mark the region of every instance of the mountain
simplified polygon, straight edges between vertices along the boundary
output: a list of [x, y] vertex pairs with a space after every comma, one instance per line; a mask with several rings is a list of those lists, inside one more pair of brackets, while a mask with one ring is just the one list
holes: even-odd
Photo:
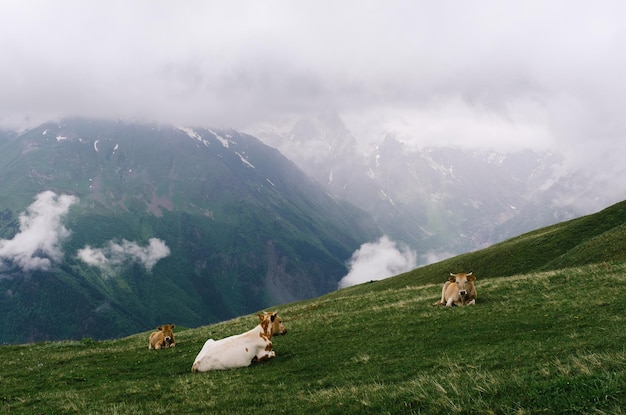
[[[382, 232], [414, 249], [421, 257], [422, 264], [457, 254], [482, 248], [525, 232], [596, 211], [617, 200], [599, 197], [591, 179], [578, 172], [563, 173], [563, 157], [555, 153], [525, 150], [504, 153], [488, 150], [458, 148], [443, 146], [411, 147], [389, 132], [374, 148], [365, 153], [358, 148], [357, 141], [338, 116], [331, 113], [301, 119], [293, 124], [279, 128], [255, 129], [254, 134], [286, 155], [331, 193], [362, 208], [372, 215]], [[582, 200], [595, 202], [582, 205]]]
[[112, 338], [165, 323], [194, 326], [229, 318], [276, 304], [317, 296], [335, 289], [346, 270], [345, 262], [361, 244], [381, 234], [369, 215], [329, 194], [277, 151], [251, 136], [231, 130], [215, 130], [83, 119], [68, 119], [61, 122], [45, 124], [0, 143], [0, 342], [17, 342], [79, 337]]

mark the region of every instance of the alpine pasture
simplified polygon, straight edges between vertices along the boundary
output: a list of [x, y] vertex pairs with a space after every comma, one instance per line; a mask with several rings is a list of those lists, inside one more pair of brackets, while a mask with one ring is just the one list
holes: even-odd
[[[126, 338], [102, 341], [83, 340], [0, 346], [0, 394], [3, 414], [231, 414], [582, 414], [626, 414], [626, 336], [624, 311], [626, 303], [626, 204], [622, 203], [592, 215], [528, 233], [480, 251], [465, 254], [385, 280], [342, 289], [318, 298], [274, 307], [290, 332], [273, 338], [276, 358], [241, 369], [192, 374], [192, 361], [208, 337], [219, 338], [248, 331], [259, 319], [251, 314], [202, 328], [176, 328], [176, 347], [157, 351], [146, 348], [151, 329]], [[451, 307], [433, 306], [450, 272], [475, 272], [478, 297], [475, 306]]]

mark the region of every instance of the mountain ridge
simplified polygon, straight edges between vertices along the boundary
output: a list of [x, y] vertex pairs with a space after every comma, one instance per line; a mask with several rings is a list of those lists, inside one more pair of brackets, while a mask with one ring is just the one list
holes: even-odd
[[[305, 298], [333, 290], [347, 271], [345, 262], [360, 244], [380, 235], [376, 226], [366, 213], [329, 195], [281, 154], [251, 136], [231, 130], [216, 130], [69, 118], [59, 123], [47, 123], [0, 144], [0, 207], [0, 259], [14, 268], [1, 270], [0, 289], [3, 335], [0, 342], [83, 337], [103, 338], [134, 331], [141, 325], [159, 325], [165, 318], [189, 326], [225, 319], [281, 302]], [[72, 234], [62, 242], [66, 255], [50, 269], [27, 272], [15, 268], [8, 246], [16, 247], [25, 235], [37, 235], [34, 228], [24, 228], [20, 218], [49, 217], [35, 210], [43, 192], [52, 192], [58, 198], [69, 194], [79, 200], [55, 217], [60, 225], [49, 231], [57, 236], [62, 222]], [[171, 253], [161, 257], [149, 268], [147, 262], [163, 244]], [[50, 259], [50, 252], [33, 247], [30, 256]], [[63, 303], [63, 286], [74, 304]], [[64, 329], [52, 328], [57, 315]]]
[[444, 258], [485, 247], [525, 232], [565, 220], [595, 212], [620, 200], [619, 194], [607, 194], [587, 172], [574, 166], [568, 166], [564, 154], [545, 150], [521, 149], [496, 151], [492, 149], [439, 145], [415, 146], [416, 137], [407, 138], [388, 131], [366, 149], [358, 146], [358, 141], [336, 113], [301, 118], [281, 126], [264, 125], [249, 130], [256, 136], [284, 153], [325, 187], [329, 192], [362, 208], [374, 218], [383, 233], [416, 251], [422, 265]]

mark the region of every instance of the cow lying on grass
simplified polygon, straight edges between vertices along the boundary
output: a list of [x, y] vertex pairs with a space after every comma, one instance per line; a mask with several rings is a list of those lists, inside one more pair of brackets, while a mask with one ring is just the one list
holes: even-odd
[[158, 350], [164, 348], [175, 347], [176, 345], [173, 330], [175, 328], [175, 324], [165, 324], [157, 327], [157, 331], [150, 334], [148, 349], [154, 349]]
[[218, 340], [208, 339], [197, 356], [192, 366], [192, 372], [203, 372], [211, 370], [222, 370], [249, 366], [254, 361], [262, 361], [275, 357], [271, 340], [273, 335], [285, 334], [287, 331], [277, 313], [266, 313], [258, 315], [260, 322], [256, 327], [244, 333], [228, 337]]
[[477, 293], [474, 283], [476, 279], [472, 272], [466, 274], [462, 273], [454, 274], [450, 273], [449, 280], [445, 282], [442, 291], [441, 300], [433, 304], [436, 305], [445, 305], [449, 307], [454, 305], [458, 306], [463, 305], [474, 305], [477, 297]]

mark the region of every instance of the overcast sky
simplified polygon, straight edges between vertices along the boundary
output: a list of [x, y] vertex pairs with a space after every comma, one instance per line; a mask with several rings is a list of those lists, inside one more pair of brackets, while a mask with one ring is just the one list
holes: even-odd
[[597, 158], [616, 154], [612, 146], [625, 141], [626, 123], [626, 1], [528, 1], [361, 1], [258, 1], [167, 1], [159, 0], [137, 1], [23, 1], [2, 2], [0, 15], [0, 125], [14, 127], [34, 124], [55, 117], [77, 115], [169, 122], [187, 125], [245, 128], [264, 122], [278, 122], [300, 114], [312, 114], [328, 110], [337, 111], [358, 140], [376, 140], [390, 130], [412, 143], [448, 143], [513, 147], [534, 146], [566, 149], [579, 155], [578, 162], [592, 154]]

